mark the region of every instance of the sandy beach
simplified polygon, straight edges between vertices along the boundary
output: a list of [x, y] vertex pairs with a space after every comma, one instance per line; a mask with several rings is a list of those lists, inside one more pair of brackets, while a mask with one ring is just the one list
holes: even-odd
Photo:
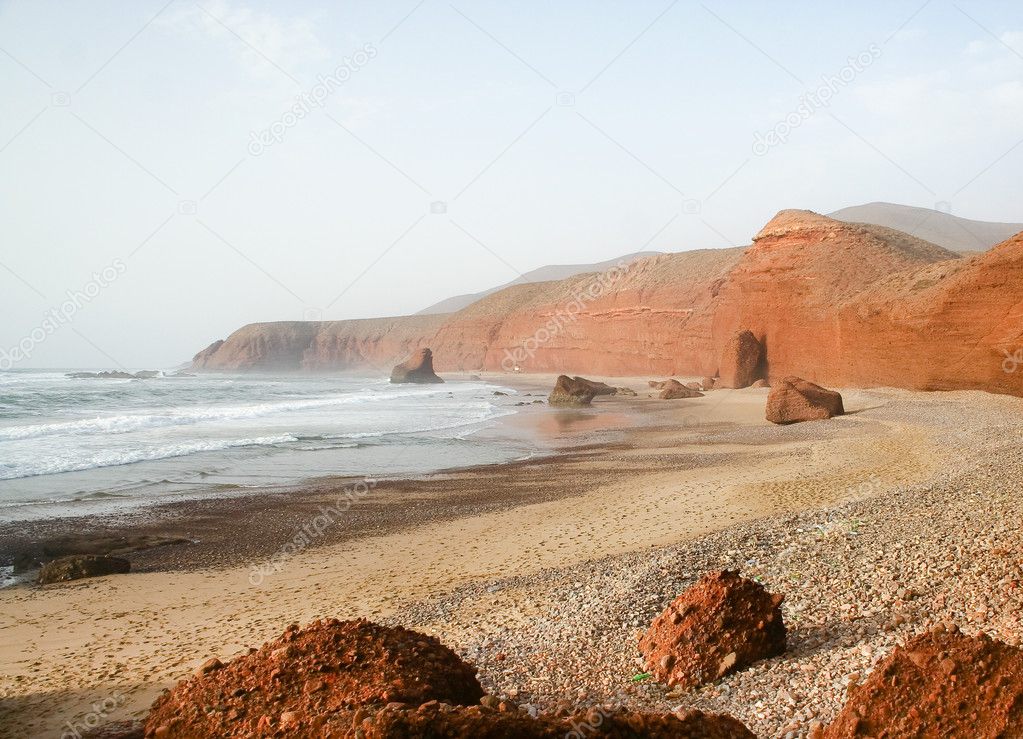
[[[103, 720], [142, 716], [153, 698], [213, 655], [225, 659], [275, 637], [289, 624], [321, 617], [369, 617], [427, 630], [477, 664], [485, 687], [546, 710], [563, 701], [585, 705], [621, 703], [668, 710], [681, 704], [729, 711], [763, 736], [804, 735], [812, 722], [834, 715], [849, 674], [862, 671], [909, 626], [940, 618], [952, 601], [917, 584], [902, 621], [892, 628], [891, 604], [877, 597], [926, 575], [919, 567], [895, 582], [886, 570], [863, 568], [858, 556], [888, 557], [897, 544], [905, 555], [929, 544], [920, 515], [963, 516], [970, 524], [943, 529], [946, 546], [979, 546], [967, 531], [1023, 507], [999, 492], [1019, 477], [1019, 461], [995, 450], [1023, 436], [1020, 400], [972, 392], [932, 394], [890, 390], [843, 390], [848, 415], [823, 422], [777, 427], [763, 420], [767, 390], [717, 390], [697, 399], [659, 401], [639, 381], [612, 381], [638, 390], [637, 398], [599, 398], [587, 412], [530, 407], [514, 419], [553, 439], [552, 456], [401, 480], [380, 480], [352, 500], [345, 517], [282, 556], [281, 548], [323, 505], [348, 493], [359, 481], [318, 481], [300, 491], [156, 510], [112, 532], [188, 538], [196, 543], [170, 545], [132, 554], [133, 573], [46, 587], [25, 584], [0, 590], [0, 736], [57, 736], [111, 696], [117, 707], [103, 711]], [[664, 604], [708, 568], [737, 567], [786, 594], [785, 615], [793, 630], [791, 654], [684, 696], [630, 680], [636, 672], [635, 634]], [[964, 474], [985, 466], [987, 503], [957, 495]], [[1012, 618], [1001, 604], [985, 609], [976, 626], [1001, 633]], [[850, 626], [870, 626], [862, 640], [846, 648]], [[830, 613], [853, 590], [867, 598]], [[779, 669], [802, 677], [775, 689]], [[949, 580], [942, 590], [976, 585]], [[954, 506], [979, 505], [970, 517]], [[524, 386], [542, 386], [549, 378], [531, 378]], [[885, 587], [871, 590], [872, 577]]]

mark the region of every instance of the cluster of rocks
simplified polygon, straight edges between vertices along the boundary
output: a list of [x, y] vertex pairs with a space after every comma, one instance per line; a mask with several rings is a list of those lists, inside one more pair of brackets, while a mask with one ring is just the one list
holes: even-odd
[[692, 710], [668, 714], [649, 714], [623, 710], [542, 715], [484, 692], [472, 667], [433, 637], [400, 627], [385, 627], [361, 619], [353, 621], [323, 620], [304, 628], [292, 624], [282, 636], [225, 664], [212, 657], [190, 678], [158, 697], [145, 721], [122, 723], [101, 729], [108, 739], [205, 739], [233, 736], [354, 737], [361, 739], [395, 739], [399, 737], [473, 737], [554, 739], [567, 736], [733, 739], [754, 739], [754, 735], [735, 718]]
[[[666, 400], [698, 398], [714, 388], [765, 388], [770, 386], [764, 376], [766, 355], [763, 345], [750, 330], [733, 333], [723, 352], [717, 377], [705, 377], [699, 382], [683, 383], [673, 378], [648, 381], [649, 387], [660, 391], [658, 398]], [[797, 377], [789, 376], [772, 388], [767, 400], [766, 419], [774, 423], [785, 424], [830, 418], [844, 413], [841, 395]], [[636, 396], [636, 391], [577, 376], [559, 375], [548, 399], [549, 405], [557, 407], [587, 407], [598, 396]], [[432, 350], [423, 347], [405, 361], [393, 368], [390, 377], [391, 383], [444, 383], [434, 371]]]
[[[969, 638], [955, 626], [941, 626], [913, 638], [879, 663], [865, 682], [851, 685], [846, 705], [830, 725], [815, 727], [810, 739], [852, 739], [859, 737], [971, 736], [976, 737], [1009, 737], [1023, 725], [1023, 650], [981, 634]], [[760, 661], [786, 652], [786, 630], [782, 617], [783, 596], [769, 594], [763, 586], [727, 570], [707, 574], [668, 606], [639, 640], [639, 648], [652, 675], [670, 687], [695, 688]]]
[[151, 379], [161, 377], [194, 377], [194, 374], [183, 371], [178, 371], [168, 375], [161, 371], [157, 370], [142, 370], [134, 373], [120, 370], [115, 370], [111, 371], [90, 372], [86, 371], [66, 373], [66, 377], [73, 379]]
[[[91, 739], [201, 739], [232, 736], [341, 737], [376, 739], [407, 737], [515, 737], [547, 739], [569, 736], [726, 739], [753, 739], [755, 735], [734, 717], [689, 709], [657, 714], [621, 708], [596, 707], [574, 712], [565, 708], [541, 715], [534, 707], [484, 692], [474, 668], [436, 638], [398, 626], [382, 626], [362, 619], [350, 621], [317, 620], [304, 629], [292, 624], [279, 638], [226, 663], [211, 657], [192, 676], [158, 697], [145, 720], [106, 725]], [[940, 626], [911, 639], [880, 662], [866, 681], [850, 688], [847, 704], [829, 725], [814, 726], [810, 739], [929, 736], [1005, 737], [1023, 725], [1023, 651], [984, 635], [966, 636], [955, 627]], [[676, 690], [691, 690], [786, 651], [786, 630], [781, 613], [782, 595], [769, 593], [761, 584], [728, 570], [709, 573], [675, 599], [652, 623], [638, 644], [651, 675]]]

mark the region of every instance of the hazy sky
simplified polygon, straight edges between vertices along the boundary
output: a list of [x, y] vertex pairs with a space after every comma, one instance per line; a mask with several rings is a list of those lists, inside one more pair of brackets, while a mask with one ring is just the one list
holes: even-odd
[[0, 5], [0, 316], [0, 359], [20, 342], [30, 355], [14, 366], [166, 367], [248, 322], [319, 317], [333, 319], [410, 313], [453, 294], [483, 289], [544, 264], [600, 261], [640, 249], [672, 251], [743, 244], [779, 209], [795, 207], [825, 212], [877, 199], [929, 207], [947, 200], [956, 215], [985, 220], [1022, 221], [1020, 177], [1023, 150], [1023, 6], [1017, 1], [733, 2], [495, 2], [427, 0], [269, 3], [246, 0], [79, 2], [28, 0]]

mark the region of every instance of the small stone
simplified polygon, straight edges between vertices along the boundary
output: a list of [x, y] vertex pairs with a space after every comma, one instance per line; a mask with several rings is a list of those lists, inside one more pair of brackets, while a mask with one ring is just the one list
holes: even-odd
[[724, 675], [724, 674], [735, 665], [737, 656], [735, 652], [731, 652], [722, 659], [718, 666], [718, 676]]
[[196, 674], [199, 675], [204, 675], [223, 668], [224, 666], [220, 660], [216, 658], [210, 658], [199, 667]]

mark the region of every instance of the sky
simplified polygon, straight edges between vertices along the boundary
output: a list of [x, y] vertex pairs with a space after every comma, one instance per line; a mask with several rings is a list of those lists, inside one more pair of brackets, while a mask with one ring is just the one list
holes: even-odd
[[489, 288], [545, 264], [597, 262], [639, 250], [675, 251], [743, 245], [780, 209], [801, 207], [823, 213], [876, 200], [935, 208], [978, 220], [1023, 222], [1019, 174], [1023, 158], [1023, 9], [1018, 1], [918, 0], [850, 3], [662, 0], [526, 2], [416, 0], [270, 3], [247, 0], [24, 1], [0, 3], [0, 369], [33, 367], [166, 368], [187, 360], [198, 350], [251, 321], [355, 318], [409, 314], [449, 296]]

